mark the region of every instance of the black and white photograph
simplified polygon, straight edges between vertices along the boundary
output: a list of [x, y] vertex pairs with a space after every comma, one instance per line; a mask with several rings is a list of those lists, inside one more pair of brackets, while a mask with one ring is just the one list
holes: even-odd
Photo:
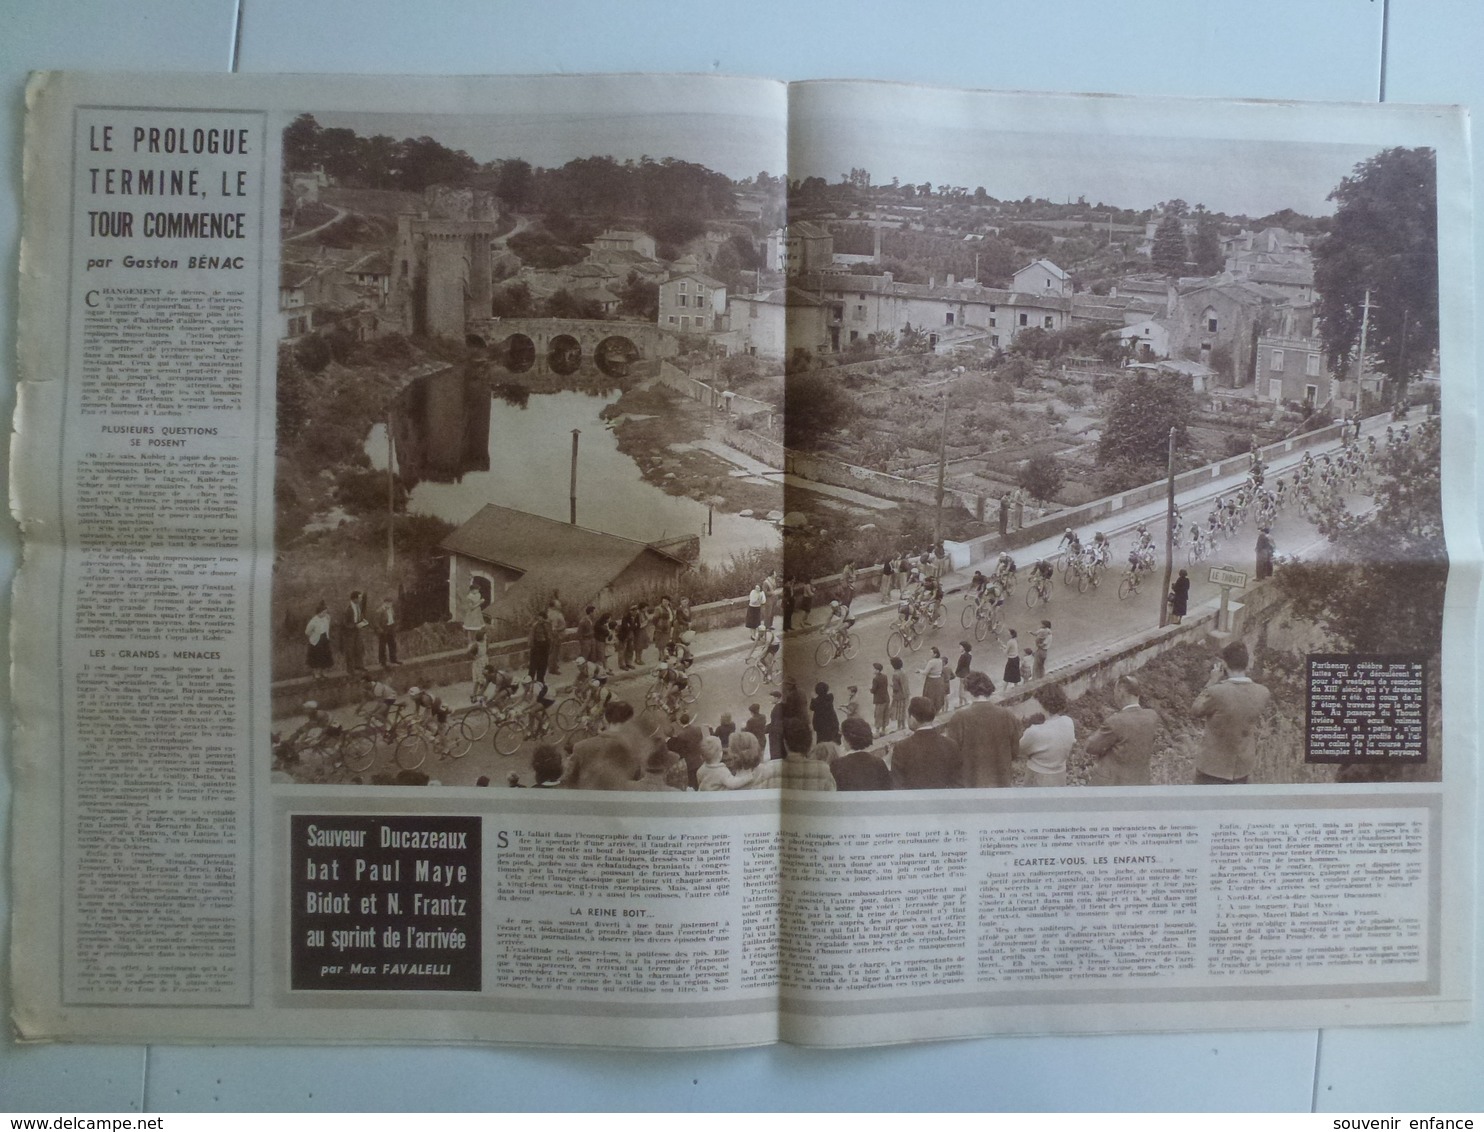
[[[273, 777], [282, 783], [701, 791], [1156, 786], [1438, 781], [1441, 771], [1441, 637], [1447, 562], [1442, 529], [1436, 156], [1430, 148], [1338, 142], [1093, 134], [817, 118], [785, 158], [774, 135], [708, 115], [573, 117], [548, 130], [527, 115], [425, 116], [336, 112], [300, 113], [283, 133], [273, 604]], [[1356, 657], [1324, 680], [1308, 660]]]

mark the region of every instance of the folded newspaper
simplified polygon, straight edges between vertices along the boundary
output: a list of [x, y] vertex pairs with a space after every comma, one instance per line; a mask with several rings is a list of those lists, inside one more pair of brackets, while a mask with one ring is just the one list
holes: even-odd
[[1470, 1016], [1479, 571], [1468, 124], [1462, 109], [1159, 100], [673, 76], [402, 78], [37, 74], [29, 88], [13, 501], [26, 544], [14, 601], [14, 1024], [24, 1040], [481, 1041], [699, 1047], [779, 1041], [845, 1046], [980, 1034], [1465, 1021]]

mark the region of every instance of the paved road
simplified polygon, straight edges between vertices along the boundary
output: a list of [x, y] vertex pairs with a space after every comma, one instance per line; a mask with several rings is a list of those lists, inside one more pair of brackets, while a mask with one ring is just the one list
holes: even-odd
[[[1162, 553], [1164, 530], [1164, 502], [1154, 501], [1125, 511], [1115, 522], [1098, 526], [1112, 539], [1114, 567], [1106, 573], [1101, 588], [1081, 594], [1056, 579], [1049, 604], [1027, 609], [1023, 580], [1005, 605], [1006, 619], [999, 636], [977, 644], [959, 621], [965, 602], [961, 591], [975, 567], [991, 568], [993, 561], [974, 562], [946, 578], [948, 622], [926, 636], [919, 652], [902, 654], [913, 695], [921, 690], [921, 669], [936, 645], [952, 667], [966, 638], [972, 646], [975, 667], [987, 672], [999, 685], [1006, 655], [1002, 643], [1013, 628], [1027, 644], [1043, 618], [1052, 621], [1051, 673], [1159, 624], [1163, 559], [1138, 595], [1119, 601], [1116, 588], [1137, 523], [1146, 521]], [[785, 642], [785, 668], [809, 697], [817, 681], [828, 683], [838, 708], [844, 708], [850, 684], [858, 687], [862, 713], [870, 720], [869, 684], [874, 660], [889, 666], [886, 645], [895, 601], [883, 604], [875, 587], [857, 596], [855, 609], [862, 646], [856, 657], [820, 667], [814, 660], [825, 610], [814, 610], [812, 626], [801, 626], [799, 617]], [[737, 627], [701, 633], [695, 646], [703, 693], [690, 709], [704, 726], [714, 726], [726, 711], [740, 728], [750, 702], [760, 702], [766, 715], [770, 702], [766, 688], [751, 698], [743, 694], [740, 681], [750, 634]], [[486, 739], [463, 760], [427, 764], [421, 769], [443, 784], [472, 784], [483, 774], [499, 787], [513, 770], [527, 786], [532, 781], [529, 743], [515, 756], [500, 756]], [[1208, 582], [1209, 566], [1222, 565], [1255, 575], [1256, 521], [1250, 520], [1208, 560], [1191, 569], [1190, 609], [1219, 599], [1221, 588]], [[1279, 555], [1303, 558], [1320, 554], [1326, 542], [1293, 504], [1274, 523], [1272, 533]], [[1236, 490], [1245, 477], [1237, 474], [1189, 490], [1176, 497], [1186, 521], [1204, 520], [1216, 495]], [[620, 674], [614, 684], [620, 696], [639, 706], [652, 678], [647, 670], [637, 675]], [[1021, 568], [1056, 551], [1054, 537], [1015, 552]], [[1302, 459], [1302, 451], [1269, 465], [1270, 478], [1283, 476]], [[467, 684], [437, 689], [454, 706], [468, 704]], [[396, 770], [388, 754], [383, 754], [374, 770]], [[1353, 511], [1368, 505], [1364, 497], [1353, 496], [1346, 501]], [[570, 666], [551, 682], [560, 690], [571, 671]], [[1187, 564], [1184, 551], [1176, 551], [1175, 569]], [[1080, 530], [1084, 542], [1090, 540], [1094, 526]], [[1384, 422], [1378, 420], [1368, 431], [1384, 431]], [[284, 720], [285, 733], [298, 723]]]

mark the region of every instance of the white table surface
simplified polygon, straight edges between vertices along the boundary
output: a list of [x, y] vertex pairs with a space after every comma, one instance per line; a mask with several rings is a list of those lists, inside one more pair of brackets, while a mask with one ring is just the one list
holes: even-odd
[[[24, 78], [33, 69], [416, 73], [515, 73], [601, 71], [711, 71], [785, 78], [882, 78], [952, 86], [1361, 101], [1484, 103], [1484, 11], [1475, 0], [1249, 0], [1217, 6], [1182, 0], [1063, 0], [1055, 5], [988, 0], [959, 3], [791, 3], [769, 0], [726, 6], [658, 2], [406, 0], [0, 0], [0, 153], [0, 415], [13, 410], [16, 286]], [[1451, 1110], [1484, 1108], [1484, 1021], [1463, 1026], [1066, 1038], [1007, 1038], [835, 1053], [782, 1047], [726, 1052], [652, 1054], [483, 1048], [23, 1047], [0, 1043], [0, 1111], [319, 1109], [563, 1109]], [[8, 760], [0, 760], [0, 931], [8, 935]], [[0, 572], [13, 573], [17, 537], [8, 518], [0, 520]], [[0, 618], [9, 619], [8, 583], [0, 594]]]

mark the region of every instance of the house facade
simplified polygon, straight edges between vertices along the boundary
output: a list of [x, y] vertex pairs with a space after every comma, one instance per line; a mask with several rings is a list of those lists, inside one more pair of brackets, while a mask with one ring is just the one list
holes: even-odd
[[1257, 340], [1257, 396], [1261, 400], [1282, 404], [1302, 406], [1306, 412], [1311, 412], [1328, 402], [1335, 392], [1321, 340], [1314, 337], [1284, 337], [1262, 335]]
[[710, 333], [726, 329], [727, 297], [725, 285], [699, 272], [691, 272], [671, 277], [661, 284], [659, 290], [657, 322], [660, 328], [679, 333]]
[[[1234, 280], [1227, 276], [1219, 276], [1179, 291], [1170, 314], [1164, 320], [1169, 330], [1169, 350], [1172, 355], [1189, 357], [1218, 370], [1218, 384], [1228, 388], [1240, 388], [1252, 385], [1256, 372], [1256, 343], [1259, 336], [1274, 329], [1281, 317], [1278, 309], [1287, 299], [1283, 294], [1243, 280]], [[1223, 351], [1230, 356], [1230, 370], [1214, 362]]]
[[1015, 272], [1012, 278], [1012, 291], [1021, 294], [1053, 296], [1067, 296], [1072, 294], [1073, 288], [1069, 274], [1049, 260], [1039, 259]]
[[797, 288], [790, 287], [749, 295], [732, 296], [728, 302], [727, 317], [729, 332], [724, 338], [729, 352], [749, 355], [776, 361], [784, 361], [799, 351], [812, 355], [838, 351], [838, 326], [831, 327], [829, 306], [814, 295]]

